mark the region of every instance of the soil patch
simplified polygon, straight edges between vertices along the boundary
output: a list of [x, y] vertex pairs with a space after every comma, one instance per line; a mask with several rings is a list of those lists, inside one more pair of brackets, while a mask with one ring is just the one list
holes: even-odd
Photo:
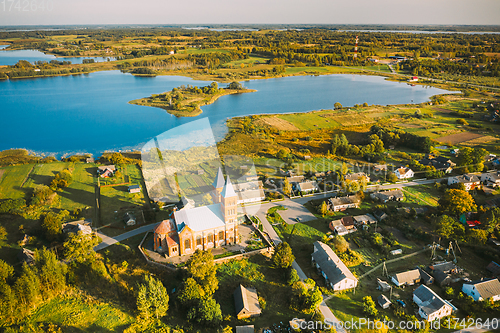
[[279, 130], [290, 131], [299, 131], [299, 128], [298, 128], [294, 125], [288, 121], [285, 120], [277, 117], [265, 117], [258, 120], [257, 123], [265, 124], [269, 126], [273, 127]]
[[438, 138], [438, 141], [442, 142], [446, 142], [451, 144], [453, 145], [455, 144], [473, 140], [473, 139], [477, 139], [483, 137], [483, 135], [475, 133], [467, 132], [461, 132], [463, 133], [459, 133], [446, 136]]

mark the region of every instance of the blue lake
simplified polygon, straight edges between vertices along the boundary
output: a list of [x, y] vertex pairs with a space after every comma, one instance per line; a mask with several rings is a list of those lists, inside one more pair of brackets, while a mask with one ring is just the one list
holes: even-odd
[[[70, 61], [74, 64], [82, 64], [83, 59], [93, 59], [97, 62], [102, 62], [107, 61], [108, 57], [58, 57], [35, 50], [2, 50], [10, 45], [0, 45], [0, 65], [12, 65], [16, 64], [20, 60], [25, 60], [33, 63], [36, 61], [45, 61], [50, 62], [51, 60], [66, 61]], [[110, 60], [114, 60], [114, 57], [109, 57]]]
[[203, 117], [208, 117], [212, 125], [216, 139], [220, 139], [228, 132], [225, 124], [226, 118], [254, 114], [302, 112], [323, 109], [331, 109], [336, 101], [346, 106], [363, 103], [382, 105], [425, 102], [433, 95], [450, 92], [441, 89], [388, 81], [379, 76], [345, 75], [303, 76], [247, 81], [243, 85], [258, 92], [225, 96], [202, 108], [204, 112], [198, 117], [176, 118], [162, 109], [128, 104], [130, 100], [164, 92], [181, 85], [207, 86], [210, 82], [176, 76], [138, 77], [116, 71], [108, 71], [81, 75], [31, 79], [0, 81], [0, 113], [3, 125], [0, 134], [0, 149], [23, 148], [40, 153], [58, 154], [87, 152], [95, 154], [108, 150], [123, 150], [140, 148], [145, 142], [167, 130]]

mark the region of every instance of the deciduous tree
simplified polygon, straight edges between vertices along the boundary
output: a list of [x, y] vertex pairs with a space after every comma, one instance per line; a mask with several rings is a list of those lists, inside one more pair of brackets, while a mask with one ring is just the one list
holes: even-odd
[[216, 276], [216, 267], [213, 260], [213, 256], [210, 250], [208, 251], [202, 251], [197, 249], [191, 257], [186, 264], [186, 268], [188, 273], [202, 288], [206, 296], [211, 296], [218, 288], [218, 280]]
[[143, 317], [147, 319], [153, 316], [157, 319], [166, 315], [168, 308], [169, 297], [166, 289], [160, 280], [155, 278], [151, 275], [144, 275], [144, 281], [139, 286], [137, 297], [137, 309]]
[[463, 213], [472, 211], [476, 211], [477, 207], [474, 200], [471, 195], [467, 192], [462, 190], [454, 189], [448, 189], [439, 201], [439, 210], [443, 213], [454, 215], [458, 216]]
[[273, 263], [276, 268], [284, 269], [288, 269], [292, 264], [294, 262], [295, 258], [292, 252], [292, 250], [288, 243], [284, 242], [278, 244], [275, 248], [275, 249], [274, 253], [272, 257]]

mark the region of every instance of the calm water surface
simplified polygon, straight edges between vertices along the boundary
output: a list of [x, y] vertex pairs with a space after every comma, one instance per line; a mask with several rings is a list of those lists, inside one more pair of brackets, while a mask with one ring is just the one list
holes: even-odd
[[302, 112], [323, 109], [331, 109], [336, 101], [346, 106], [362, 103], [385, 105], [389, 104], [416, 103], [428, 101], [430, 96], [448, 92], [441, 89], [388, 81], [376, 76], [347, 75], [303, 76], [250, 81], [242, 83], [248, 88], [258, 90], [257, 92], [226, 96], [222, 97], [213, 104], [203, 107], [203, 114], [197, 117], [176, 118], [162, 109], [128, 104], [131, 100], [167, 91], [184, 84], [204, 86], [210, 83], [177, 76], [160, 76], [152, 78], [136, 77], [116, 71], [109, 71], [82, 75], [46, 78], [0, 81], [0, 113], [3, 125], [0, 134], [0, 150], [12, 148], [23, 148], [38, 152], [61, 154], [89, 152], [97, 154], [107, 150], [136, 149], [155, 136], [179, 125], [208, 116], [217, 139], [221, 139], [227, 131], [225, 124], [226, 118], [254, 114]]
[[[83, 59], [93, 59], [97, 62], [102, 62], [107, 61], [108, 57], [58, 57], [35, 50], [5, 50], [0, 52], [0, 65], [12, 65], [16, 64], [20, 60], [26, 60], [33, 64], [36, 61], [45, 61], [50, 62], [51, 60], [66, 61], [70, 61], [74, 64], [82, 64]], [[0, 45], [0, 51], [6, 48], [10, 45]], [[114, 57], [109, 57], [110, 60], [114, 60]]]

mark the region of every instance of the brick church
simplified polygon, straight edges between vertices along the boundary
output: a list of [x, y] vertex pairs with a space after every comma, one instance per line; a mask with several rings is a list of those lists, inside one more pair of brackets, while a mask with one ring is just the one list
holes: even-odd
[[165, 253], [168, 257], [184, 255], [193, 253], [197, 249], [204, 250], [238, 242], [237, 217], [237, 196], [229, 177], [225, 180], [221, 168], [219, 168], [215, 179], [213, 183], [213, 189], [211, 193], [213, 204], [211, 205], [199, 207], [193, 207], [189, 204], [180, 209], [173, 212], [171, 219], [162, 221], [154, 230], [154, 250], [160, 253]]

